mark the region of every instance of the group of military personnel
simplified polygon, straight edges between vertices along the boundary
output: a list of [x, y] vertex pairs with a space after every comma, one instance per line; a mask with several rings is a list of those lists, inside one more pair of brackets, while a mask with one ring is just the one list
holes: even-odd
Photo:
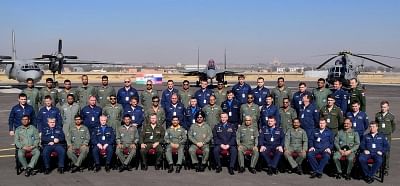
[[[161, 100], [150, 79], [146, 84], [146, 89], [139, 94], [137, 90], [131, 86], [131, 79], [124, 79], [124, 86], [116, 92], [108, 83], [108, 77], [103, 75], [101, 86], [96, 88], [88, 84], [88, 76], [82, 75], [82, 85], [73, 90], [70, 80], [64, 80], [64, 89], [59, 92], [52, 87], [53, 83], [51, 78], [46, 80], [47, 86], [39, 91], [35, 87], [32, 79], [27, 80], [27, 87], [19, 97], [19, 103], [11, 109], [9, 120], [10, 135], [14, 135], [18, 158], [29, 177], [40, 153], [39, 146], [43, 148], [42, 153], [45, 169], [45, 173], [49, 173], [51, 157], [55, 151], [59, 160], [59, 172], [63, 173], [65, 148], [73, 164], [73, 172], [81, 170], [82, 163], [90, 151], [95, 163], [95, 172], [100, 170], [100, 156], [106, 157], [105, 169], [109, 172], [114, 150], [121, 164], [120, 171], [131, 170], [130, 162], [139, 152], [142, 160], [142, 169], [147, 170], [147, 156], [155, 154], [156, 160], [156, 169], [160, 168], [163, 152], [169, 165], [168, 173], [174, 171], [173, 155], [177, 155], [176, 172], [180, 173], [187, 149], [196, 171], [204, 171], [211, 155], [217, 172], [221, 172], [221, 158], [229, 157], [228, 173], [234, 174], [234, 168], [238, 158], [240, 174], [245, 171], [244, 164], [245, 156], [251, 156], [249, 171], [254, 174], [259, 155], [265, 160], [270, 175], [277, 173], [278, 163], [282, 155], [288, 160], [293, 172], [302, 174], [302, 162], [307, 157], [312, 169], [311, 178], [320, 177], [332, 154], [337, 168], [336, 177], [349, 179], [354, 159], [357, 153], [367, 182], [372, 183], [372, 177], [385, 159], [386, 171], [389, 167], [389, 147], [391, 135], [395, 129], [395, 119], [393, 114], [389, 112], [389, 102], [382, 100], [381, 109], [372, 122], [368, 121], [364, 91], [358, 87], [357, 79], [350, 80], [351, 87], [348, 91], [342, 88], [342, 84], [339, 80], [335, 81], [332, 90], [325, 88], [325, 80], [321, 78], [313, 91], [309, 93], [305, 82], [299, 83], [299, 90], [293, 94], [285, 85], [284, 78], [278, 78], [277, 86], [270, 90], [264, 85], [264, 78], [259, 77], [255, 89], [246, 83], [243, 75], [238, 75], [238, 82], [228, 91], [222, 82], [218, 82], [216, 90], [208, 89], [208, 81], [201, 81], [201, 88], [196, 91], [190, 90], [189, 81], [183, 81], [181, 90], [175, 89], [173, 80], [168, 80], [166, 89], [162, 91]], [[348, 161], [348, 167], [343, 174], [339, 162], [344, 159]], [[370, 169], [367, 163], [368, 158], [373, 158], [375, 165]], [[25, 157], [27, 152], [32, 156], [29, 166]]]

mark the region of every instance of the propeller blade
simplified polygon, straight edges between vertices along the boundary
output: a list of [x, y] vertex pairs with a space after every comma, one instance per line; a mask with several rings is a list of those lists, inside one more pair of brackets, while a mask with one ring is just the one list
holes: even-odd
[[319, 66], [315, 69], [320, 69], [322, 67], [330, 61], [339, 56], [340, 55], [336, 55], [330, 58], [324, 62]]
[[56, 56], [50, 55], [42, 55], [42, 58], [56, 58]]
[[366, 57], [355, 54], [350, 54], [352, 55], [356, 57], [357, 57], [369, 60], [376, 63], [386, 67], [388, 68], [392, 68], [394, 67], [385, 64], [376, 60]]
[[78, 59], [78, 57], [76, 56], [64, 56], [65, 59]]
[[59, 39], [58, 48], [58, 53], [61, 53], [62, 51], [62, 41], [63, 40]]
[[372, 54], [355, 54], [358, 55], [366, 55], [370, 56], [383, 57], [395, 59], [400, 59], [400, 58], [396, 57], [382, 55]]

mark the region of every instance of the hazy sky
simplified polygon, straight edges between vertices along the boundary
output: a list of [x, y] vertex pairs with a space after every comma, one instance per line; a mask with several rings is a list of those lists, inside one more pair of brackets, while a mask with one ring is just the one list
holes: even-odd
[[[228, 63], [242, 64], [247, 63], [269, 63], [276, 57], [284, 62], [320, 63], [327, 57], [308, 57], [315, 55], [333, 53], [346, 49], [354, 52], [373, 53], [400, 57], [400, 1], [396, 0], [248, 0], [146, 0], [141, 1], [81, 0], [40, 0], [36, 1], [24, 0], [2, 0], [0, 15], [0, 55], [11, 55], [11, 30], [15, 30], [17, 38], [17, 57], [22, 58], [38, 57], [42, 54], [56, 51], [59, 37], [63, 39], [63, 51], [65, 55], [77, 55], [82, 59], [113, 61], [121, 61], [136, 64], [148, 63], [171, 64], [181, 63], [188, 64], [197, 64], [197, 47], [200, 47], [200, 62], [205, 63], [212, 57], [218, 63], [223, 62], [224, 48], [227, 49]], [[382, 61], [394, 65], [400, 61], [382, 59]]]

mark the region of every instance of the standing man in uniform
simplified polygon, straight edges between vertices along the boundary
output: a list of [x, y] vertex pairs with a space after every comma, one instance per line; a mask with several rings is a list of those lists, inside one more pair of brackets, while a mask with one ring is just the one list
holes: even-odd
[[221, 151], [228, 151], [229, 153], [230, 158], [228, 171], [230, 175], [234, 175], [234, 167], [236, 163], [237, 155], [236, 133], [236, 128], [233, 124], [229, 123], [228, 122], [228, 114], [226, 113], [222, 113], [221, 116], [221, 122], [216, 125], [213, 130], [214, 146], [215, 144], [214, 148], [213, 153], [216, 165], [216, 173], [220, 173], [222, 171], [221, 164], [220, 155]]
[[317, 88], [313, 89], [312, 94], [314, 99], [314, 103], [315, 103], [318, 109], [319, 110], [326, 106], [327, 102], [326, 100], [328, 95], [332, 94], [332, 92], [330, 89], [326, 88], [325, 87], [325, 79], [321, 78], [319, 78], [317, 82]]
[[34, 80], [31, 78], [27, 78], [26, 82], [27, 84], [27, 88], [26, 88], [21, 92], [27, 95], [27, 104], [31, 105], [34, 109], [35, 113], [38, 113], [39, 108], [38, 105], [40, 101], [40, 94], [38, 89], [34, 87]]
[[96, 105], [96, 97], [94, 96], [90, 96], [89, 101], [89, 105], [83, 107], [80, 113], [82, 117], [84, 126], [87, 126], [91, 134], [95, 129], [96, 127], [100, 126], [100, 120], [99, 122], [100, 117], [102, 114], [102, 109]]
[[292, 123], [293, 119], [297, 118], [297, 113], [294, 109], [290, 107], [290, 103], [288, 98], [284, 98], [283, 101], [283, 106], [279, 109], [280, 119], [281, 117], [281, 122], [279, 126], [283, 129], [285, 133], [291, 128], [292, 128]]
[[21, 123], [22, 119], [23, 115], [28, 115], [30, 119], [30, 124], [34, 126], [38, 126], [35, 123], [36, 120], [34, 108], [31, 105], [27, 104], [27, 98], [26, 94], [22, 93], [20, 93], [18, 97], [18, 101], [19, 103], [17, 105], [13, 106], [10, 112], [8, 121], [9, 125], [9, 134], [10, 136], [14, 136], [15, 132], [15, 128], [16, 129], [23, 124]]
[[253, 173], [251, 174], [256, 174], [256, 172], [255, 167], [258, 160], [259, 155], [258, 150], [258, 132], [257, 128], [252, 126], [253, 122], [253, 119], [249, 116], [245, 116], [244, 119], [244, 125], [242, 125], [238, 128], [236, 136], [236, 140], [238, 148], [239, 169], [239, 173], [243, 173], [245, 171], [244, 158], [246, 151], [251, 151], [251, 163], [249, 168], [249, 172]]
[[182, 103], [178, 102], [178, 96], [177, 94], [173, 94], [171, 97], [171, 99], [170, 103], [165, 103], [168, 105], [164, 108], [165, 110], [166, 124], [166, 128], [168, 128], [171, 126], [172, 122], [172, 117], [177, 115], [180, 121], [184, 121], [185, 111], [184, 105]]
[[70, 129], [71, 128], [75, 125], [74, 117], [80, 113], [80, 108], [78, 104], [78, 103], [75, 102], [75, 99], [74, 94], [68, 94], [66, 98], [66, 103], [62, 105], [60, 109], [60, 113], [62, 120], [63, 131], [66, 136], [67, 136]]
[[365, 131], [368, 129], [369, 123], [369, 119], [366, 113], [362, 111], [360, 111], [360, 104], [359, 102], [355, 100], [351, 105], [352, 111], [347, 113], [346, 117], [350, 118], [352, 123], [352, 127], [355, 132], [357, 132], [360, 138], [360, 142], [361, 141]]
[[283, 98], [288, 98], [290, 101], [292, 98], [292, 94], [290, 89], [289, 91], [289, 88], [285, 86], [285, 81], [283, 77], [279, 77], [277, 81], [277, 86], [271, 90], [271, 94], [274, 100], [274, 104], [279, 108], [282, 107], [283, 102]]
[[173, 160], [172, 153], [173, 151], [177, 151], [178, 155], [176, 166], [177, 166], [176, 171], [176, 173], [180, 173], [180, 171], [182, 167], [182, 162], [184, 158], [184, 149], [187, 139], [187, 131], [179, 125], [180, 122], [178, 117], [173, 115], [172, 119], [172, 123], [171, 127], [167, 129], [164, 137], [164, 141], [166, 144], [166, 151], [165, 153], [167, 161], [169, 165], [168, 173], [172, 173], [174, 171], [173, 164]]
[[[179, 90], [174, 88], [174, 84], [173, 80], [168, 80], [167, 83], [167, 89], [166, 89], [162, 92], [161, 105], [165, 110], [170, 104], [171, 102], [172, 95], [177, 94], [175, 95], [179, 95]], [[178, 102], [179, 100], [179, 96], [177, 100]]]
[[200, 109], [202, 108], [198, 107], [198, 102], [196, 98], [194, 97], [193, 96], [190, 100], [190, 106], [185, 109], [185, 116], [183, 121], [179, 121], [183, 123], [182, 127], [186, 130], [189, 130], [191, 125], [195, 123], [195, 114], [200, 111], [202, 110]]
[[210, 96], [214, 94], [212, 90], [210, 89], [208, 89], [208, 84], [207, 80], [202, 80], [201, 83], [201, 88], [195, 92], [194, 96], [197, 100], [198, 105], [201, 109], [202, 108], [209, 103], [209, 100]]
[[299, 85], [299, 91], [294, 93], [293, 96], [291, 105], [296, 111], [298, 113], [300, 109], [303, 104], [302, 103], [302, 99], [304, 96], [305, 95], [310, 95], [311, 97], [311, 94], [308, 90], [307, 92], [307, 87], [305, 82], [300, 82]]
[[204, 107], [203, 107], [202, 111], [204, 111], [205, 115], [205, 119], [206, 123], [211, 127], [209, 128], [214, 128], [214, 127], [218, 122], [219, 124], [220, 119], [220, 115], [222, 112], [222, 110], [220, 106], [218, 105], [216, 105], [216, 97], [215, 95], [211, 95], [210, 98], [210, 103]]
[[103, 74], [102, 79], [101, 77], [102, 81], [101, 86], [97, 88], [97, 92], [96, 94], [99, 104], [100, 107], [103, 108], [110, 102], [110, 97], [111, 95], [115, 95], [116, 93], [114, 88], [107, 83], [109, 83], [108, 78], [108, 76], [104, 75]]
[[152, 80], [147, 80], [146, 84], [146, 88], [145, 90], [141, 92], [140, 97], [140, 102], [144, 109], [145, 110], [151, 108], [152, 104], [152, 98], [155, 96], [157, 96], [157, 91], [153, 89], [153, 84]]
[[113, 94], [109, 96], [110, 103], [104, 106], [102, 110], [102, 115], [108, 116], [107, 117], [108, 125], [112, 127], [114, 130], [115, 132], [121, 125], [122, 118], [124, 111], [124, 110], [122, 107], [122, 105], [117, 103], [117, 98], [115, 94]]
[[360, 104], [360, 110], [364, 112], [366, 112], [366, 99], [365, 95], [364, 90], [358, 87], [358, 82], [357, 78], [353, 78], [351, 79], [350, 80], [350, 86], [348, 104], [348, 110], [352, 109], [351, 108], [351, 103], [353, 103], [353, 101], [358, 101]]
[[163, 142], [165, 134], [165, 131], [163, 127], [159, 125], [157, 125], [157, 115], [155, 114], [151, 114], [150, 117], [150, 123], [144, 126], [144, 127], [141, 133], [140, 138], [141, 147], [140, 151], [142, 159], [142, 170], [147, 170], [147, 164], [148, 166], [147, 159], [148, 153], [150, 149], [154, 149], [156, 152], [155, 151], [156, 159], [156, 165], [154, 169], [159, 170], [161, 166], [162, 155], [163, 151], [161, 144]]
[[233, 91], [229, 90], [228, 92], [227, 90], [227, 100], [226, 100], [221, 104], [222, 112], [227, 113], [228, 115], [228, 122], [232, 124], [233, 124], [236, 129], [240, 122], [240, 108], [241, 104], [235, 99], [234, 100], [234, 95]]
[[[30, 119], [28, 115], [24, 115], [21, 120], [22, 126], [19, 126], [16, 130], [14, 138], [14, 143], [17, 149], [17, 153], [18, 159], [21, 164], [23, 169], [25, 172], [25, 176], [28, 177], [32, 174], [32, 171], [36, 164], [40, 156], [39, 143], [40, 143], [39, 134], [38, 130], [34, 126], [30, 125]], [[27, 153], [31, 153], [32, 155], [28, 165], [27, 159], [25, 157], [26, 152]]]
[[327, 128], [329, 128], [333, 133], [335, 137], [339, 130], [343, 128], [343, 116], [342, 112], [339, 107], [338, 108], [335, 104], [335, 97], [332, 95], [328, 95], [327, 100], [327, 105], [320, 110], [320, 118], [324, 118], [327, 122]]
[[74, 99], [78, 99], [78, 97], [77, 93], [73, 88], [72, 90], [72, 85], [70, 80], [69, 79], [65, 79], [67, 80], [64, 80], [64, 89], [59, 92], [58, 93], [59, 102], [58, 103], [59, 108], [60, 108], [65, 104], [67, 103], [67, 97], [70, 93], [71, 94], [76, 98]]
[[101, 115], [100, 118], [100, 126], [95, 127], [94, 131], [92, 132], [91, 141], [93, 147], [92, 150], [92, 155], [95, 162], [95, 172], [99, 172], [101, 170], [100, 161], [100, 153], [103, 151], [107, 152], [106, 153], [106, 163], [105, 168], [106, 172], [110, 172], [110, 167], [113, 154], [114, 151], [115, 137], [116, 136], [114, 131], [113, 128], [108, 125], [107, 124], [107, 116]]
[[[118, 127], [116, 131], [116, 143], [117, 145], [116, 150], [116, 154], [118, 158], [122, 165], [120, 168], [119, 172], [123, 172], [125, 170], [131, 171], [130, 163], [132, 159], [136, 156], [137, 147], [136, 144], [138, 144], [139, 140], [139, 133], [137, 127], [132, 124], [131, 116], [127, 114], [128, 115], [124, 115], [123, 120], [124, 125], [118, 126]], [[128, 151], [128, 153], [127, 157], [125, 156], [124, 151]]]
[[130, 105], [124, 108], [124, 115], [129, 114], [131, 117], [133, 125], [137, 127], [140, 134], [144, 120], [144, 111], [142, 107], [138, 105], [138, 98], [136, 97], [131, 97], [130, 101]]
[[227, 91], [224, 86], [224, 83], [222, 81], [218, 81], [217, 85], [217, 89], [214, 92], [215, 97], [216, 95], [216, 105], [221, 106], [222, 103], [226, 100], [227, 96]]
[[305, 130], [307, 134], [308, 139], [312, 138], [312, 134], [314, 131], [314, 129], [319, 128], [319, 124], [320, 114], [318, 110], [315, 105], [310, 103], [310, 99], [311, 99], [309, 95], [307, 95], [303, 97], [303, 105], [299, 113], [298, 113], [301, 125], [301, 128]]
[[251, 86], [245, 82], [245, 77], [243, 74], [239, 74], [241, 75], [238, 75], [238, 83], [236, 84], [232, 87], [232, 91], [234, 94], [235, 98], [238, 102], [241, 106], [241, 104], [245, 104], [247, 101], [247, 96], [250, 92], [251, 94]]
[[166, 128], [165, 117], [166, 119], [166, 114], [164, 108], [163, 109], [160, 105], [160, 99], [158, 96], [154, 96], [153, 98], [152, 96], [152, 106], [146, 110], [145, 111], [145, 124], [148, 124], [150, 121], [150, 115], [154, 113], [157, 115], [157, 124], [163, 127], [164, 128]]
[[243, 124], [246, 116], [250, 116], [253, 120], [252, 123], [253, 121], [252, 127], [258, 129], [258, 123], [260, 115], [260, 110], [258, 105], [254, 103], [254, 95], [252, 94], [248, 94], [247, 97], [247, 102], [246, 104], [242, 104], [240, 108], [241, 117], [240, 120], [241, 122], [239, 123]]
[[333, 94], [332, 94], [335, 98], [335, 104], [340, 108], [343, 113], [347, 113], [347, 106], [349, 97], [348, 93], [344, 90], [342, 88], [342, 82], [338, 79], [334, 81], [334, 86], [333, 84], [334, 89], [332, 90]]
[[82, 125], [82, 119], [80, 115], [75, 115], [74, 118], [75, 122], [75, 126], [71, 127], [68, 132], [66, 136], [67, 148], [67, 155], [71, 161], [72, 161], [73, 165], [72, 171], [73, 173], [81, 170], [81, 165], [82, 163], [86, 158], [89, 152], [89, 148], [90, 136], [89, 130], [86, 126]]
[[[285, 135], [282, 129], [282, 128], [276, 126], [276, 121], [275, 117], [272, 117], [268, 118], [268, 124], [267, 126], [263, 126], [260, 130], [259, 138], [260, 152], [261, 157], [266, 161], [268, 168], [268, 175], [277, 174], [278, 172], [277, 167], [280, 159], [283, 154], [283, 151]], [[269, 155], [272, 154], [272, 156]]]
[[184, 80], [182, 85], [182, 89], [180, 90], [179, 91], [179, 96], [185, 108], [187, 108], [189, 106], [190, 100], [194, 95], [193, 91], [190, 89], [190, 85], [188, 80]]
[[[192, 144], [191, 145], [189, 149], [189, 153], [191, 158], [192, 163], [196, 170], [196, 172], [203, 172], [207, 164], [209, 156], [209, 150], [210, 150], [209, 146], [211, 142], [212, 136], [212, 130], [210, 127], [210, 125], [204, 122], [205, 114], [203, 111], [199, 111], [201, 112], [196, 113], [196, 124], [192, 125], [188, 133], [188, 138]], [[203, 152], [202, 156], [202, 162], [199, 163], [196, 153], [197, 150], [201, 150]]]
[[251, 94], [255, 95], [254, 96], [254, 103], [255, 103], [259, 106], [260, 106], [264, 105], [266, 97], [271, 94], [270, 93], [269, 88], [265, 87], [264, 78], [262, 77], [258, 77], [257, 82], [257, 87], [253, 89], [252, 88]]
[[48, 126], [47, 121], [48, 118], [55, 118], [56, 120], [56, 126], [62, 128], [63, 125], [62, 120], [61, 114], [59, 109], [53, 105], [52, 104], [52, 98], [50, 95], [46, 95], [44, 99], [44, 105], [39, 111], [37, 114], [36, 121], [37, 127], [40, 133], [42, 133], [44, 128]]
[[[285, 150], [284, 155], [285, 157], [288, 161], [291, 167], [293, 172], [296, 172], [299, 176], [303, 173], [302, 169], [302, 165], [303, 161], [306, 157], [306, 153], [308, 149], [308, 140], [306, 132], [301, 128], [300, 127], [300, 121], [298, 118], [294, 118], [292, 124], [292, 128], [288, 129], [288, 130], [285, 134]], [[293, 157], [293, 153], [296, 153], [296, 157]]]
[[44, 100], [47, 95], [51, 96], [52, 100], [52, 105], [55, 106], [56, 106], [59, 100], [58, 97], [58, 93], [57, 89], [53, 88], [53, 79], [51, 78], [47, 78], [46, 81], [46, 87], [40, 89], [40, 94], [39, 92], [40, 97], [39, 100], [43, 107], [45, 103]]
[[[375, 114], [375, 122], [377, 123], [378, 127], [378, 131], [386, 136], [386, 140], [388, 141], [389, 145], [391, 145], [391, 134], [395, 131], [396, 127], [396, 125], [395, 121], [396, 121], [395, 117], [389, 110], [389, 102], [385, 100], [380, 103], [381, 109], [381, 111]], [[387, 153], [385, 153], [386, 157], [385, 166], [386, 164], [385, 170], [385, 174], [388, 174], [389, 168], [390, 150], [389, 152], [389, 149]]]
[[[343, 176], [346, 180], [350, 180], [351, 178], [350, 174], [353, 167], [354, 162], [355, 154], [358, 150], [360, 143], [360, 139], [358, 133], [354, 131], [351, 127], [352, 127], [352, 123], [350, 118], [346, 118], [345, 120], [344, 118], [344, 126], [343, 130], [340, 130], [337, 135], [336, 135], [334, 144], [337, 151], [334, 154], [333, 159], [335, 163], [337, 171], [336, 178], [339, 179]], [[340, 160], [342, 157], [346, 157], [347, 164], [347, 168], [345, 173], [342, 173], [342, 169]]]
[[124, 108], [129, 106], [130, 105], [130, 101], [131, 97], [136, 97], [138, 101], [140, 98], [138, 92], [135, 88], [131, 86], [131, 80], [130, 78], [126, 78], [124, 81], [124, 87], [120, 88], [118, 91], [117, 95], [117, 99], [118, 103], [122, 105], [123, 107]]
[[46, 175], [50, 173], [50, 161], [52, 151], [57, 153], [58, 163], [58, 172], [61, 174], [65, 173], [64, 172], [65, 148], [65, 136], [62, 130], [61, 126], [56, 126], [56, 119], [54, 118], [47, 118], [48, 126], [44, 128], [41, 137], [41, 142], [43, 149], [42, 155], [45, 168], [44, 174], [46, 174]]
[[276, 124], [279, 128], [280, 122], [280, 117], [279, 108], [275, 105], [273, 105], [273, 99], [272, 95], [268, 95], [270, 96], [267, 96], [265, 102], [266, 104], [261, 107], [260, 114], [260, 124], [259, 128], [261, 128], [265, 126], [267, 126], [268, 120], [270, 117], [274, 117], [277, 123]]
[[79, 100], [79, 104], [81, 108], [82, 108], [90, 103], [88, 103], [90, 97], [92, 96], [96, 97], [96, 92], [97, 92], [94, 86], [88, 84], [88, 77], [85, 73], [81, 78], [82, 82], [82, 85], [78, 87], [77, 92], [77, 94], [80, 96], [76, 98]]

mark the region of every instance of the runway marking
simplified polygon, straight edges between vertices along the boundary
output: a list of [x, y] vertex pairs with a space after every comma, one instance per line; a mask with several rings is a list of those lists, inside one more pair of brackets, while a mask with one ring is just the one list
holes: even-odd
[[0, 149], [0, 153], [2, 151], [6, 151], [15, 150], [15, 148], [6, 148], [4, 149]]
[[10, 112], [12, 110], [0, 110], [0, 113], [5, 112]]
[[15, 155], [0, 155], [0, 158], [4, 158], [15, 157]]
[[392, 141], [400, 140], [400, 138], [392, 138]]

